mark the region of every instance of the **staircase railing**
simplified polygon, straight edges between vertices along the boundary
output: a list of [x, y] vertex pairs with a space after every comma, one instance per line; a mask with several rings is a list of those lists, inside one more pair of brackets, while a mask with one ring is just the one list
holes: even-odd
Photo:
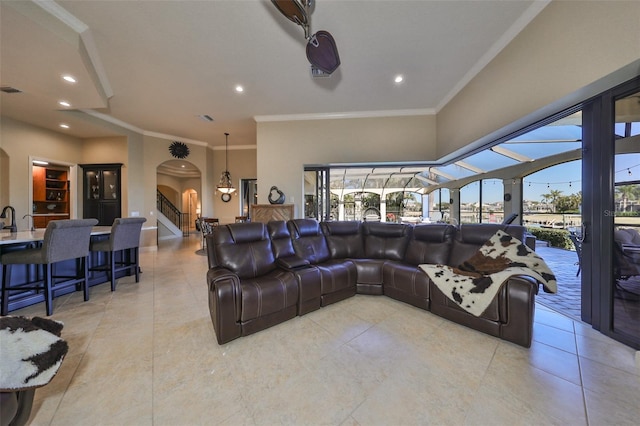
[[184, 236], [188, 235], [188, 227], [186, 227], [183, 219], [184, 215], [173, 203], [158, 190], [157, 191], [157, 209], [170, 221], [177, 227], [180, 229]]

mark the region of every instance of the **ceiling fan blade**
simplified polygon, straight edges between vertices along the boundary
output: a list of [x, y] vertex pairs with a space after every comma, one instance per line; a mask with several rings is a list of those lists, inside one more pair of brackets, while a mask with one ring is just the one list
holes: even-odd
[[308, 25], [308, 18], [306, 9], [303, 6], [298, 0], [271, 0], [278, 10], [286, 17], [293, 22], [299, 25], [304, 26]]
[[309, 61], [315, 67], [328, 74], [332, 73], [340, 66], [340, 60], [336, 44], [334, 39], [330, 33], [326, 31], [321, 30], [312, 35], [306, 46], [306, 54]]

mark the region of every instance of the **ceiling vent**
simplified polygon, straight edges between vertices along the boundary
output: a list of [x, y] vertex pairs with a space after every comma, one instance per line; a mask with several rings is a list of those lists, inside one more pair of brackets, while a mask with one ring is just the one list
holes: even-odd
[[331, 74], [327, 73], [312, 65], [311, 68], [311, 76], [314, 78], [326, 78], [331, 76]]
[[198, 115], [199, 118], [204, 121], [208, 122], [212, 122], [215, 120], [210, 115], [204, 114], [202, 115]]
[[5, 93], [22, 93], [22, 90], [9, 86], [0, 86], [0, 91], [1, 91]]

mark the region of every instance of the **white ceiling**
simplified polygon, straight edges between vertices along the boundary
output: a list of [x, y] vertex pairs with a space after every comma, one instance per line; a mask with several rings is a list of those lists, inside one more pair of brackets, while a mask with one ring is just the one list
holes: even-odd
[[[311, 18], [311, 31], [327, 30], [335, 37], [342, 64], [329, 78], [311, 79], [302, 29], [287, 19], [268, 0], [168, 1], [61, 1], [56, 2], [0, 1], [0, 84], [23, 90], [18, 94], [0, 94], [2, 115], [83, 138], [116, 134], [114, 128], [101, 125], [102, 120], [88, 119], [86, 112], [149, 134], [158, 134], [189, 142], [200, 141], [211, 146], [224, 146], [224, 132], [230, 132], [229, 145], [256, 145], [256, 116], [263, 120], [295, 116], [357, 116], [436, 112], [544, 7], [548, 1], [317, 0]], [[77, 85], [69, 85], [59, 78], [67, 72], [78, 77]], [[57, 105], [59, 99], [70, 101], [72, 111]], [[399, 86], [392, 81], [398, 73], [405, 77]], [[197, 117], [202, 114], [213, 116], [212, 124]], [[70, 124], [68, 131], [58, 128], [61, 121]], [[233, 89], [240, 83], [246, 90], [240, 94]]]

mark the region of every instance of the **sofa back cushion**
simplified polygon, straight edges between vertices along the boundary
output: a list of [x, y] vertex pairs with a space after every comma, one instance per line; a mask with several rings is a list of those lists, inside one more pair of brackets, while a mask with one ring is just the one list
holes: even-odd
[[524, 226], [516, 225], [490, 224], [461, 224], [457, 229], [454, 239], [450, 258], [447, 264], [451, 266], [458, 266], [476, 253], [478, 249], [492, 237], [498, 230], [502, 230], [521, 241], [525, 241], [526, 228]]
[[364, 243], [365, 257], [373, 259], [384, 259], [400, 261], [404, 259], [405, 254], [408, 243], [411, 236], [412, 227], [409, 225], [396, 223], [366, 222], [362, 226], [362, 232]]
[[287, 222], [288, 229], [291, 235], [293, 247], [296, 255], [307, 260], [312, 264], [316, 264], [324, 262], [330, 259], [328, 247], [324, 236], [320, 229], [319, 223], [313, 219], [293, 219]]
[[447, 264], [450, 256], [455, 229], [454, 225], [444, 224], [424, 224], [414, 226], [408, 245], [405, 256], [405, 262], [415, 265], [424, 264]]
[[333, 259], [356, 258], [360, 258], [364, 257], [364, 249], [361, 231], [361, 222], [357, 221], [333, 221], [329, 222], [323, 222], [320, 224], [322, 232], [325, 236], [331, 257]]
[[213, 238], [208, 239], [208, 243], [213, 241], [215, 248], [215, 257], [218, 265], [228, 269], [237, 274], [241, 279], [248, 278], [254, 278], [265, 274], [276, 268], [275, 261], [266, 225], [260, 223], [238, 223], [215, 227]]
[[276, 259], [284, 258], [294, 256], [295, 252], [293, 248], [290, 231], [287, 227], [286, 221], [270, 221], [267, 225], [268, 233], [271, 240], [273, 253]]

